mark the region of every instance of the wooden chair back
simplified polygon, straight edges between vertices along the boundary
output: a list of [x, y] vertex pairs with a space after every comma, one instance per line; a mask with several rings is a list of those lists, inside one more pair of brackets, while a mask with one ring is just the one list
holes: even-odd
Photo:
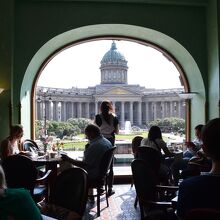
[[57, 205], [75, 212], [82, 216], [85, 210], [88, 195], [87, 178], [87, 173], [84, 169], [77, 167], [76, 167], [65, 170], [58, 175], [56, 180], [54, 184], [53, 190], [51, 193], [50, 199], [49, 201], [53, 204]]

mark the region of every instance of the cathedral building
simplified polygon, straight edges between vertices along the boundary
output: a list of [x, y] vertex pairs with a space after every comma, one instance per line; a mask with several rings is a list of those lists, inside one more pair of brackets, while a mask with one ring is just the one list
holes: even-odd
[[99, 112], [100, 103], [104, 100], [108, 100], [112, 101], [115, 111], [115, 112], [119, 119], [121, 129], [123, 129], [126, 121], [130, 121], [131, 125], [135, 125], [141, 127], [145, 127], [150, 122], [154, 120], [169, 117], [185, 118], [185, 102], [177, 95], [181, 92], [183, 92], [183, 88], [171, 89], [151, 89], [138, 85], [128, 84], [127, 80], [128, 70], [127, 60], [117, 49], [116, 44], [113, 40], [110, 50], [106, 52], [101, 61], [100, 72], [101, 70], [101, 83], [93, 87], [83, 88], [79, 88], [73, 87], [69, 89], [59, 88], [53, 88], [37, 87], [36, 94], [36, 120], [45, 120], [66, 121], [70, 118], [87, 118], [94, 119], [95, 114]]

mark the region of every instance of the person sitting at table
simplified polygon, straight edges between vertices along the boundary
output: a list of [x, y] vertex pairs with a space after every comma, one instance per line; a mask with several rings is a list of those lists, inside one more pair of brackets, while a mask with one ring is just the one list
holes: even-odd
[[141, 146], [145, 146], [153, 148], [157, 150], [158, 150], [161, 154], [163, 150], [165, 158], [166, 157], [172, 157], [173, 155], [174, 154], [170, 152], [166, 144], [162, 138], [162, 134], [161, 129], [157, 126], [152, 126], [149, 130], [147, 138], [143, 138], [141, 142]]
[[42, 217], [40, 211], [33, 200], [28, 190], [20, 188], [20, 189], [11, 188], [7, 188], [6, 183], [4, 172], [1, 166], [0, 167], [0, 219], [3, 220], [7, 220], [11, 219], [16, 220], [28, 219], [35, 220], [42, 220]]
[[180, 170], [184, 170], [187, 169], [189, 160], [194, 156], [196, 156], [200, 149], [201, 151], [202, 144], [201, 135], [201, 131], [203, 126], [201, 123], [194, 128], [195, 130], [195, 139], [191, 142], [186, 142], [187, 148], [187, 149], [183, 154], [183, 158], [179, 160], [173, 161], [173, 162], [170, 167], [172, 172], [174, 184], [177, 185], [178, 185], [180, 177]]
[[75, 160], [67, 156], [62, 154], [62, 160], [67, 161], [76, 166], [78, 166], [85, 169], [88, 173], [88, 182], [92, 181], [92, 180], [97, 178], [99, 173], [100, 165], [102, 157], [106, 151], [112, 147], [112, 145], [110, 141], [105, 138], [101, 135], [100, 130], [98, 126], [93, 124], [89, 124], [85, 129], [85, 134], [89, 142], [89, 145], [85, 145], [88, 146], [85, 148], [83, 161]]
[[202, 146], [203, 150], [212, 160], [212, 168], [210, 172], [203, 173], [199, 176], [192, 177], [184, 180], [180, 185], [179, 190], [177, 206], [177, 214], [180, 219], [185, 219], [184, 218], [191, 209], [202, 208], [208, 208], [220, 210], [220, 166], [220, 141], [219, 137], [220, 125], [220, 118], [216, 118], [208, 122], [202, 129], [202, 133], [201, 138], [203, 142]]
[[19, 153], [22, 154], [26, 155], [29, 152], [23, 151], [20, 147], [20, 143], [19, 143], [23, 135], [23, 126], [18, 124], [17, 125], [13, 125], [10, 130], [10, 135], [1, 142], [0, 147], [0, 156], [1, 160], [3, 160], [7, 157], [11, 155]]
[[[165, 159], [166, 157], [170, 158], [174, 156], [174, 154], [170, 152], [166, 144], [162, 138], [162, 134], [161, 129], [157, 126], [152, 126], [149, 131], [148, 136], [147, 138], [142, 139], [141, 143], [141, 147], [142, 146], [150, 147], [160, 152], [161, 154], [161, 160], [160, 175], [160, 179], [161, 179], [163, 183], [168, 184], [169, 176], [170, 170], [166, 163]], [[162, 155], [162, 150], [164, 153], [164, 155]]]
[[132, 140], [132, 144], [131, 142], [132, 148], [132, 152], [134, 156], [135, 159], [137, 159], [138, 146], [139, 148], [141, 146], [141, 142], [143, 138], [142, 136], [135, 136]]
[[193, 158], [191, 157], [196, 156], [196, 154], [202, 147], [201, 132], [203, 125], [204, 124], [200, 124], [198, 125], [194, 128], [195, 130], [195, 139], [193, 141], [185, 142], [186, 146], [187, 146], [187, 150], [183, 153], [183, 157], [185, 158], [189, 157], [187, 158]]

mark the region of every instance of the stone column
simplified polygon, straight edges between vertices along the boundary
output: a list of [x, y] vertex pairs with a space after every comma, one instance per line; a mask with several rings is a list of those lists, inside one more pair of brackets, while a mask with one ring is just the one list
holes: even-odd
[[179, 114], [179, 118], [181, 118], [182, 114], [182, 102], [180, 101], [178, 102]]
[[38, 114], [39, 110], [39, 106], [38, 105], [37, 100], [35, 100], [35, 107], [36, 105], [35, 110], [35, 119], [38, 120], [39, 120]]
[[50, 115], [49, 119], [50, 121], [53, 120], [53, 106], [54, 108], [53, 103], [51, 100], [49, 103], [50, 112], [49, 116]]
[[41, 102], [37, 102], [37, 119], [40, 120], [41, 120], [42, 109]]
[[133, 102], [130, 102], [130, 118], [129, 116], [130, 120], [132, 126], [133, 123]]
[[141, 106], [141, 102], [138, 102], [138, 109], [137, 114], [138, 112], [137, 117], [138, 121], [138, 125], [141, 125], [142, 123], [142, 115]]
[[154, 102], [154, 119], [155, 121], [158, 117], [157, 110], [158, 112], [157, 103], [158, 102]]
[[146, 125], [149, 121], [149, 103], [147, 102], [145, 102], [145, 111]]
[[72, 104], [72, 111], [71, 115], [72, 113], [72, 118], [75, 118], [76, 117], [75, 112], [75, 103], [74, 102], [70, 103]]
[[57, 101], [53, 101], [53, 120], [57, 121], [58, 119], [58, 102]]
[[116, 114], [115, 104], [115, 101], [112, 102], [113, 110]]
[[44, 108], [44, 104], [42, 100], [40, 103], [40, 120], [43, 120], [44, 118], [44, 110], [45, 112]]
[[122, 100], [121, 105], [121, 128], [124, 128], [125, 122], [125, 118], [124, 115], [125, 117], [124, 112], [124, 104], [125, 104]]
[[78, 106], [77, 104], [78, 108], [77, 112], [79, 114], [77, 115], [79, 119], [80, 118], [82, 117], [82, 103], [80, 102], [78, 102]]
[[65, 103], [65, 107], [66, 111], [65, 109], [66, 113], [66, 115], [65, 113], [66, 117], [65, 121], [67, 121], [69, 118], [69, 108], [68, 101], [66, 101]]
[[168, 109], [167, 100], [165, 103], [165, 117], [169, 116], [168, 115]]
[[66, 121], [66, 102], [64, 101], [60, 102], [62, 103], [61, 106], [61, 121]]
[[90, 118], [90, 116], [89, 112], [90, 112], [89, 108], [89, 104], [91, 103], [87, 102], [86, 105], [86, 118]]
[[58, 106], [57, 110], [58, 120], [59, 122], [62, 121], [62, 107], [63, 103], [61, 102], [59, 102], [57, 106]]
[[173, 113], [174, 117], [177, 117], [177, 109], [178, 111], [177, 106], [177, 102], [175, 100], [174, 105], [174, 109]]
[[49, 109], [50, 111], [49, 105], [49, 101], [46, 101], [45, 99], [45, 110], [46, 116], [46, 120], [49, 120], [50, 114]]
[[68, 115], [69, 113], [68, 117], [70, 118], [73, 118], [72, 111], [72, 102], [69, 102], [68, 105], [68, 110], [69, 108]]
[[95, 101], [95, 115], [99, 114], [98, 113], [98, 103], [99, 102]]
[[161, 101], [161, 116], [163, 120], [165, 117], [165, 105], [164, 101]]
[[173, 102], [171, 100], [170, 105], [170, 117], [173, 117]]

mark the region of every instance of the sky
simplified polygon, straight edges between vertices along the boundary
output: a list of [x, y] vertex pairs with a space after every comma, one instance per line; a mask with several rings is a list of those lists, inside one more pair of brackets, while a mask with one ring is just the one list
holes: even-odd
[[[70, 88], [74, 87], [81, 88], [86, 88], [89, 86], [94, 86], [100, 84], [101, 80], [100, 62], [106, 52], [110, 50], [112, 42], [112, 40], [99, 40], [94, 42], [83, 43], [64, 50], [53, 58], [42, 71], [37, 84], [39, 86], [59, 88]], [[121, 40], [116, 40], [115, 42], [118, 51], [123, 54], [128, 63], [128, 70], [127, 74], [128, 78], [128, 84], [138, 84], [147, 88], [163, 89], [170, 88], [180, 88], [181, 86], [179, 78], [179, 73], [173, 63], [171, 62], [156, 49], [133, 42]]]

